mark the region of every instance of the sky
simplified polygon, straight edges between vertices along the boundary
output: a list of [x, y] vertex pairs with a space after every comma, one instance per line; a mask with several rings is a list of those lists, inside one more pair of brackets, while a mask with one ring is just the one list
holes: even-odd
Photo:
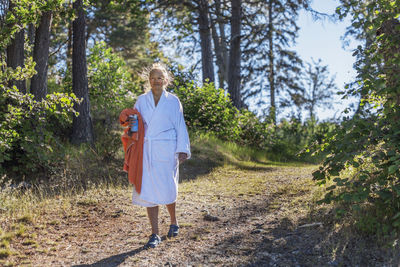
[[[300, 28], [297, 44], [294, 48], [304, 61], [311, 62], [312, 57], [315, 60], [321, 59], [323, 65], [327, 65], [331, 75], [336, 75], [336, 83], [338, 88], [342, 90], [346, 84], [355, 80], [356, 73], [353, 67], [355, 60], [351, 50], [355, 48], [356, 43], [354, 41], [349, 47], [343, 48], [343, 41], [340, 39], [345, 35], [346, 27], [350, 25], [349, 19], [343, 21], [333, 22], [328, 20], [318, 21], [313, 20], [311, 14], [306, 11], [301, 11], [298, 24]], [[317, 115], [319, 120], [323, 120], [335, 117], [340, 117], [340, 113], [353, 102], [357, 103], [357, 99], [353, 99], [345, 101], [339, 96], [335, 96], [334, 101], [334, 108], [330, 110], [317, 109]], [[312, 4], [313, 9], [324, 13], [333, 14], [340, 2], [336, 0], [314, 0]]]

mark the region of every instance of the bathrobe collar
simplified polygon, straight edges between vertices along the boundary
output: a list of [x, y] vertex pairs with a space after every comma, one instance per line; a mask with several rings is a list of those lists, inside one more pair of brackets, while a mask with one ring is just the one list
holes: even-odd
[[168, 92], [165, 89], [163, 90], [158, 103], [156, 107], [152, 91], [150, 89], [150, 91], [148, 95], [147, 101], [149, 101], [153, 111], [150, 116], [148, 124], [149, 128], [154, 120], [154, 118], [156, 118], [161, 111], [162, 114], [163, 110], [163, 106], [165, 105], [167, 94], [168, 96]]

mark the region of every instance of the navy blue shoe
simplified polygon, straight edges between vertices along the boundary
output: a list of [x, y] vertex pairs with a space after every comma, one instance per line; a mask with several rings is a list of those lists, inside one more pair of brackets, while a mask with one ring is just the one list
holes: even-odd
[[153, 234], [151, 235], [149, 240], [145, 246], [147, 248], [154, 248], [160, 244], [161, 243], [161, 239], [157, 234]]
[[171, 224], [168, 232], [167, 237], [171, 238], [172, 237], [176, 237], [178, 235], [179, 231], [179, 226], [177, 225]]

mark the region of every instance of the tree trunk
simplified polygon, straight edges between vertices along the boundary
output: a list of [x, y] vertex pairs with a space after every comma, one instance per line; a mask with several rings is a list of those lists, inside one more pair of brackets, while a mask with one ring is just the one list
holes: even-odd
[[42, 14], [39, 26], [36, 31], [35, 38], [35, 43], [33, 55], [33, 59], [36, 63], [35, 69], [38, 73], [32, 77], [31, 83], [31, 87], [30, 92], [34, 95], [35, 99], [39, 101], [45, 98], [47, 94], [47, 81], [48, 59], [49, 53], [50, 35], [50, 31], [52, 19], [52, 11], [47, 11]]
[[68, 33], [67, 50], [66, 60], [67, 62], [67, 69], [70, 70], [71, 70], [72, 66], [72, 37], [72, 23], [69, 23], [68, 28]]
[[[215, 3], [216, 14], [216, 19], [212, 20], [210, 12], [210, 19], [213, 39], [216, 57], [216, 63], [218, 67], [218, 71], [219, 87], [221, 88], [225, 88], [225, 84], [228, 80], [228, 64], [229, 57], [228, 57], [225, 33], [225, 29], [222, 17], [221, 8], [221, 0], [216, 0]], [[219, 29], [219, 36], [216, 26], [218, 23]]]
[[[22, 30], [16, 33], [13, 38], [11, 43], [7, 48], [7, 66], [12, 68], [14, 69], [18, 67], [24, 68], [24, 32], [23, 28]], [[26, 85], [25, 80], [13, 80], [12, 82], [11, 80], [9, 86], [11, 87], [15, 85], [18, 88], [20, 92], [25, 93], [26, 93]], [[9, 12], [12, 12], [15, 6], [10, 0], [9, 5]]]
[[85, 12], [83, 6], [83, 0], [77, 0], [72, 4], [77, 13], [77, 17], [73, 22], [73, 33], [72, 78], [73, 93], [82, 100], [79, 104], [75, 104], [75, 109], [80, 115], [74, 118], [73, 123], [73, 129], [71, 141], [76, 144], [87, 143], [93, 143], [94, 140], [93, 135], [93, 128], [90, 113], [90, 106], [88, 88], [87, 71], [86, 54], [85, 31], [86, 26], [85, 19]]
[[242, 104], [240, 88], [241, 78], [241, 70], [240, 66], [241, 62], [241, 50], [240, 46], [241, 38], [241, 0], [231, 0], [232, 11], [231, 14], [231, 38], [229, 56], [229, 66], [228, 91], [235, 107], [240, 108], [243, 106]]
[[223, 59], [222, 51], [220, 43], [220, 38], [216, 30], [215, 24], [210, 15], [210, 17], [211, 27], [215, 53], [216, 57], [216, 63], [218, 67], [218, 74], [219, 88], [224, 88], [225, 81], [224, 77], [225, 63]]
[[203, 83], [207, 78], [209, 82], [214, 82], [215, 80], [214, 76], [213, 59], [211, 43], [211, 36], [209, 18], [209, 14], [208, 16], [209, 11], [208, 0], [199, 0], [199, 24], [200, 40], [202, 59], [202, 67]]
[[276, 124], [276, 114], [275, 93], [275, 67], [273, 39], [273, 30], [274, 32], [273, 23], [273, 18], [272, 14], [273, 10], [273, 0], [269, 0], [268, 7], [268, 33], [269, 51], [268, 55], [269, 63], [270, 70], [268, 80], [269, 80], [270, 92], [270, 113], [269, 115], [274, 124]]
[[[222, 18], [220, 20], [218, 20], [218, 25], [220, 34], [220, 38], [221, 42], [220, 43], [222, 52], [223, 60], [225, 66], [224, 75], [224, 80], [227, 82], [229, 78], [228, 77], [229, 56], [227, 44], [228, 44], [227, 38], [225, 34], [225, 24]], [[216, 6], [217, 16], [222, 17], [221, 6], [221, 2], [218, 0], [216, 0], [216, 3], [218, 3], [217, 8]]]
[[28, 37], [29, 43], [30, 45], [34, 45], [35, 41], [35, 25], [32, 23], [31, 22], [28, 26]]

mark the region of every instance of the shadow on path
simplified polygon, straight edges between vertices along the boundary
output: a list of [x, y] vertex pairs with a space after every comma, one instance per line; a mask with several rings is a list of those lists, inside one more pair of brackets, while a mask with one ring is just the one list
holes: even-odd
[[[268, 204], [279, 200], [280, 193], [278, 192], [267, 199], [253, 203], [236, 207], [226, 213], [234, 216], [225, 219], [226, 223], [213, 224], [214, 231], [219, 232], [218, 228], [225, 228], [245, 226], [246, 231], [233, 234], [220, 241], [197, 257], [201, 258], [205, 255], [211, 263], [217, 257], [222, 257], [221, 262], [232, 260], [239, 255], [247, 256], [248, 261], [239, 265], [245, 267], [276, 266], [280, 267], [287, 266], [327, 266], [331, 267], [344, 266], [400, 266], [400, 254], [398, 248], [382, 247], [377, 241], [375, 236], [364, 236], [353, 233], [354, 229], [349, 226], [341, 227], [339, 231], [329, 218], [324, 218], [322, 214], [318, 216], [313, 214], [313, 221], [310, 221], [311, 214], [303, 215], [295, 225], [290, 217], [273, 214], [278, 211]], [[325, 224], [307, 227], [298, 227], [297, 225], [306, 225], [314, 222], [323, 222]]]
[[134, 250], [116, 255], [111, 256], [107, 258], [101, 260], [97, 262], [92, 264], [74, 265], [71, 267], [116, 267], [123, 263], [127, 258], [136, 255], [142, 251], [146, 249], [145, 248], [144, 246]]

